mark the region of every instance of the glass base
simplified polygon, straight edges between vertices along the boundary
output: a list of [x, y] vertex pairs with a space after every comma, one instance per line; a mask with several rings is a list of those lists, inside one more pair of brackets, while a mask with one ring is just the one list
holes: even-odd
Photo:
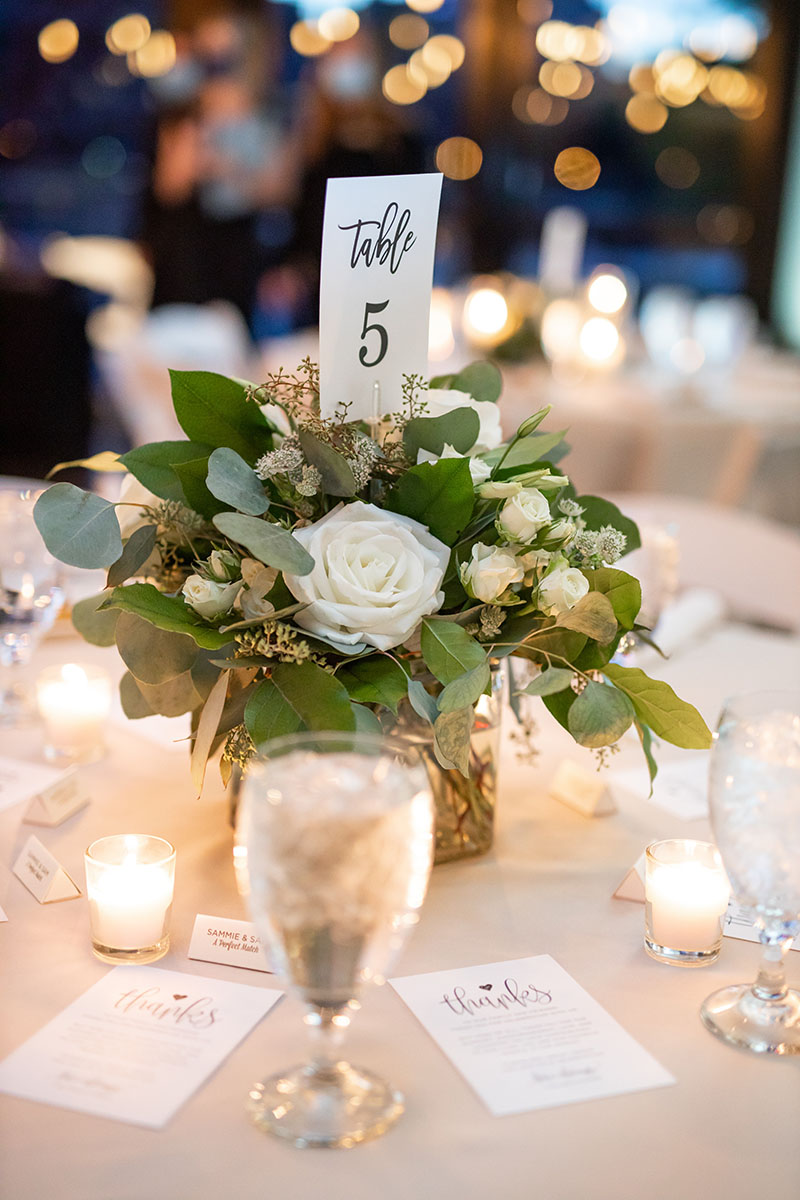
[[701, 1006], [700, 1013], [704, 1025], [719, 1038], [733, 1045], [758, 1053], [788, 1055], [800, 1054], [800, 993], [790, 989], [781, 1000], [766, 1001], [758, 998], [750, 984], [727, 986], [711, 994]]
[[657, 961], [684, 967], [698, 967], [707, 965], [715, 961], [720, 955], [720, 945], [704, 950], [683, 950], [662, 946], [645, 936], [644, 945], [646, 952]]
[[404, 1096], [374, 1074], [343, 1061], [324, 1068], [303, 1064], [253, 1085], [245, 1108], [258, 1128], [286, 1139], [299, 1148], [322, 1147], [348, 1148], [381, 1135], [393, 1124], [404, 1111]]
[[92, 939], [92, 950], [95, 956], [102, 961], [113, 964], [130, 963], [143, 964], [152, 962], [161, 958], [168, 952], [170, 943], [169, 933], [159, 941], [151, 946], [135, 949], [121, 949], [106, 946]]

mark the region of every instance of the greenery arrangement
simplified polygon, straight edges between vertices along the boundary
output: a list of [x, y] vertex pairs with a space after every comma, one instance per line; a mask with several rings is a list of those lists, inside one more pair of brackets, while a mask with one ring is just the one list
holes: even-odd
[[520, 657], [541, 669], [526, 686], [581, 745], [604, 751], [635, 726], [653, 779], [652, 735], [686, 748], [708, 747], [711, 737], [701, 715], [662, 682], [612, 660], [621, 637], [631, 630], [648, 637], [636, 620], [642, 599], [638, 581], [615, 564], [640, 542], [636, 526], [603, 498], [579, 495], [559, 465], [567, 451], [562, 433], [541, 430], [548, 408], [534, 414], [504, 443], [499, 418], [500, 372], [489, 362], [429, 382], [406, 378], [403, 411], [370, 423], [320, 417], [318, 369], [307, 359], [293, 376], [279, 372], [258, 387], [207, 372], [171, 372], [174, 410], [187, 439], [143, 445], [121, 456], [101, 454], [79, 465], [128, 472], [117, 504], [65, 482], [55, 483], [37, 502], [35, 520], [52, 555], [81, 568], [108, 568], [106, 591], [75, 606], [73, 624], [90, 643], [116, 645], [128, 669], [121, 682], [121, 702], [130, 719], [192, 712], [192, 775], [201, 788], [208, 758], [219, 749], [224, 780], [270, 737], [302, 730], [391, 728], [402, 703], [427, 725], [439, 765], [468, 775], [475, 704], [490, 690], [490, 662]]

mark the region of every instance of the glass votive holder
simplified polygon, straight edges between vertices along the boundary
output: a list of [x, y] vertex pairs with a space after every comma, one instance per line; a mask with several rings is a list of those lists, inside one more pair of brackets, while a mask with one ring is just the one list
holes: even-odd
[[701, 966], [716, 960], [720, 951], [730, 888], [719, 851], [713, 844], [689, 839], [671, 839], [652, 843], [646, 848], [645, 892], [645, 948], [648, 954], [659, 961], [684, 966]]
[[96, 839], [84, 852], [92, 947], [94, 954], [103, 961], [115, 963], [147, 963], [162, 957], [169, 949], [169, 923], [173, 897], [176, 854], [173, 845], [158, 836], [139, 834], [119, 834]]
[[45, 726], [46, 734], [45, 756], [49, 761], [90, 762], [102, 757], [104, 750], [104, 730], [111, 704], [111, 682], [109, 676], [98, 668], [70, 663], [45, 669], [38, 677], [36, 684], [37, 707]]

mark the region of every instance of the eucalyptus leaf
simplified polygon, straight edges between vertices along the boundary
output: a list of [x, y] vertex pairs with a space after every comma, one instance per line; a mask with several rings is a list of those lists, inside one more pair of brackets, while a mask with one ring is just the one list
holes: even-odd
[[124, 544], [122, 553], [118, 560], [109, 567], [106, 586], [115, 587], [123, 583], [129, 578], [137, 573], [150, 557], [154, 550], [157, 534], [157, 527], [153, 525], [143, 525], [133, 531]]
[[472, 396], [475, 400], [483, 402], [496, 402], [501, 395], [503, 383], [501, 370], [494, 364], [484, 359], [468, 365], [456, 374], [450, 385], [451, 389], [464, 392]]
[[160, 684], [150, 684], [137, 680], [137, 686], [153, 712], [169, 717], [175, 717], [198, 708], [205, 699], [195, 688], [191, 672], [188, 671]]
[[635, 719], [634, 707], [627, 695], [607, 685], [591, 681], [577, 697], [569, 710], [567, 722], [569, 730], [576, 742], [585, 747], [594, 748], [610, 745], [619, 740]]
[[379, 655], [348, 662], [337, 670], [336, 678], [346, 688], [351, 700], [361, 703], [374, 703], [383, 705], [396, 714], [400, 702], [408, 693], [408, 677], [400, 665], [393, 659], [384, 655]]
[[180, 425], [189, 438], [213, 448], [223, 446], [233, 449], [248, 461], [252, 461], [272, 447], [271, 426], [256, 403], [248, 401], [246, 387], [243, 383], [212, 372], [170, 370], [173, 406]]
[[171, 597], [163, 594], [151, 584], [135, 583], [115, 588], [104, 602], [110, 607], [137, 614], [159, 629], [188, 634], [199, 646], [216, 651], [229, 644], [230, 639], [225, 633], [204, 624], [194, 611], [179, 597]]
[[526, 695], [543, 697], [561, 692], [570, 687], [575, 673], [569, 669], [552, 667], [543, 671], [522, 690]]
[[211, 447], [202, 443], [182, 440], [151, 443], [135, 448], [120, 457], [120, 461], [143, 486], [160, 498], [189, 504], [176, 469], [179, 464], [209, 455]]
[[443, 713], [437, 719], [434, 726], [435, 743], [446, 760], [454, 765], [465, 777], [469, 777], [470, 749], [470, 742], [474, 721], [474, 711], [470, 706]]
[[279, 735], [303, 729], [316, 730], [355, 730], [355, 716], [346, 688], [330, 673], [309, 661], [299, 663], [279, 664], [273, 669], [271, 677], [259, 683], [245, 709], [245, 723], [256, 746]]
[[192, 780], [199, 795], [202, 791], [207, 762], [217, 731], [225, 703], [229, 678], [229, 671], [223, 671], [219, 675], [211, 690], [200, 715], [192, 750], [190, 768]]
[[670, 743], [686, 749], [707, 749], [711, 744], [711, 733], [700, 713], [691, 705], [679, 698], [665, 682], [651, 679], [638, 668], [629, 668], [610, 663], [603, 670], [607, 678], [630, 698], [639, 721], [650, 728], [657, 736]]
[[486, 665], [486, 653], [479, 643], [460, 626], [450, 621], [425, 619], [422, 623], [421, 632], [421, 652], [426, 665], [434, 676], [443, 684], [449, 684], [474, 668]]
[[406, 454], [410, 461], [416, 463], [420, 448], [439, 457], [443, 452], [445, 445], [451, 446], [460, 454], [465, 454], [475, 445], [480, 431], [480, 419], [475, 409], [465, 406], [453, 410], [437, 417], [418, 417], [408, 421], [403, 431], [403, 443]]
[[355, 718], [355, 726], [356, 732], [361, 732], [380, 735], [383, 731], [380, 721], [373, 711], [361, 703], [353, 703], [352, 708]]
[[115, 644], [115, 630], [120, 611], [99, 608], [108, 599], [108, 593], [103, 592], [98, 595], [85, 598], [74, 605], [71, 611], [71, 617], [73, 625], [79, 634], [90, 644], [101, 646], [110, 646]]
[[307, 429], [300, 428], [297, 435], [304, 455], [308, 462], [317, 468], [321, 476], [323, 491], [331, 495], [341, 497], [351, 497], [356, 494], [357, 488], [352, 469], [344, 455], [335, 450], [332, 446], [318, 438]]
[[558, 615], [556, 619], [556, 626], [585, 634], [600, 644], [608, 644], [617, 634], [617, 621], [611, 601], [601, 591], [590, 591], [585, 595], [570, 609]]
[[174, 469], [185, 496], [187, 506], [209, 520], [226, 506], [209, 491], [206, 482], [209, 454], [205, 451], [183, 462], [175, 464]]
[[435, 698], [429, 694], [420, 681], [408, 679], [408, 698], [412, 708], [422, 719], [429, 721], [432, 726], [439, 716], [439, 709]]
[[119, 454], [109, 451], [102, 451], [88, 457], [59, 463], [52, 467], [44, 478], [48, 479], [63, 470], [75, 467], [83, 468], [91, 471], [107, 473], [114, 472], [125, 473], [126, 467], [121, 463]]
[[219, 513], [212, 522], [223, 534], [246, 548], [256, 558], [267, 565], [294, 575], [308, 575], [313, 569], [315, 561], [302, 545], [283, 527], [263, 519], [238, 513]]
[[113, 503], [63, 481], [52, 486], [39, 497], [34, 508], [34, 520], [48, 550], [53, 556], [70, 565], [89, 569], [107, 567], [118, 559], [122, 551], [120, 530]]
[[130, 720], [135, 720], [154, 715], [154, 711], [148, 703], [139, 688], [135, 679], [130, 672], [126, 671], [120, 679], [119, 690], [121, 706], [125, 716]]
[[197, 657], [198, 647], [192, 638], [184, 634], [159, 629], [142, 617], [132, 612], [121, 612], [116, 627], [116, 642], [121, 657], [138, 682], [157, 685], [190, 671]]
[[467, 458], [455, 459], [441, 459], [437, 462], [420, 464], [408, 470], [388, 493], [385, 505], [387, 509], [412, 518], [427, 526], [431, 533], [446, 544], [452, 546], [469, 523], [475, 504], [474, 489]]
[[617, 621], [621, 629], [626, 632], [632, 629], [641, 605], [641, 585], [637, 579], [623, 571], [612, 567], [604, 567], [594, 570], [585, 568], [582, 572], [588, 580], [592, 591], [604, 594], [611, 603]]
[[490, 679], [490, 670], [488, 662], [484, 662], [449, 683], [443, 689], [438, 700], [438, 707], [441, 713], [449, 712], [466, 707], [471, 707], [486, 690]]
[[227, 447], [220, 447], [213, 451], [208, 458], [207, 485], [209, 491], [218, 499], [242, 513], [259, 517], [269, 509], [269, 502], [262, 485], [251, 466], [236, 452]]

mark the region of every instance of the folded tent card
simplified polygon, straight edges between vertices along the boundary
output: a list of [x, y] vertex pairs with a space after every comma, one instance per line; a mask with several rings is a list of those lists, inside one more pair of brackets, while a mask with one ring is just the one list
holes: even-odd
[[73, 766], [65, 770], [8, 758], [0, 757], [0, 810], [25, 802], [29, 804], [23, 819], [28, 823], [46, 826], [56, 826], [87, 805], [90, 799], [78, 768]]

